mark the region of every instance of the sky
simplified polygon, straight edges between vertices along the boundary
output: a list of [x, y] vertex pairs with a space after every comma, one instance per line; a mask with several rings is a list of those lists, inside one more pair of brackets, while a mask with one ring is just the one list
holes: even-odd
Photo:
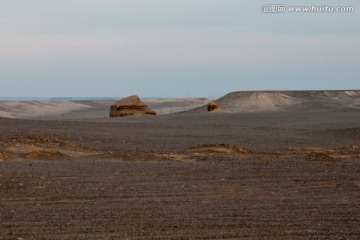
[[[348, 0], [317, 1], [299, 0], [265, 1], [247, 0], [52, 0], [0, 0], [0, 97], [121, 97], [136, 94], [142, 97], [204, 97], [215, 98], [234, 91], [263, 90], [311, 90], [334, 89], [360, 89], [360, 2]], [[331, 13], [327, 12], [307, 13], [263, 13], [265, 4], [279, 4], [290, 6], [324, 5], [337, 6], [354, 6], [354, 13]]]

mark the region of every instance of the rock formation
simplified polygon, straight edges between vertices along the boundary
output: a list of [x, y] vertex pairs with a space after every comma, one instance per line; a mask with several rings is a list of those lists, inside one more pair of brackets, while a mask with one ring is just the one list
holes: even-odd
[[6, 160], [6, 155], [1, 152], [0, 153], [0, 161]]
[[112, 105], [110, 109], [110, 117], [121, 117], [135, 115], [156, 115], [156, 112], [148, 107], [145, 103], [140, 100], [138, 96], [134, 95], [123, 99]]
[[218, 103], [214, 102], [210, 102], [207, 107], [208, 112], [224, 112], [225, 110], [225, 109], [221, 107]]

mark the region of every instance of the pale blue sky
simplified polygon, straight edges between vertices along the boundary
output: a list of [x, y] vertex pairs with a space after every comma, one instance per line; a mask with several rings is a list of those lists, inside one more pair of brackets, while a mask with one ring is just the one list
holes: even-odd
[[267, 14], [261, 13], [261, 6], [265, 3], [279, 3], [279, 1], [227, 0], [25, 0], [0, 0], [0, 97], [57, 97], [124, 96], [135, 94], [145, 97], [155, 97], [220, 96], [232, 91], [257, 90], [350, 89], [360, 89], [360, 1], [327, 1], [285, 0], [280, 2], [289, 5], [312, 5], [355, 6], [355, 13], [301, 13]]

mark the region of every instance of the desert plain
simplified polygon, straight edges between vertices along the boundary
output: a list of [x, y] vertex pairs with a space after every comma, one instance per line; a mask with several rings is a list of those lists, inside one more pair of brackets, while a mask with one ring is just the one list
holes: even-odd
[[207, 113], [205, 106], [173, 114], [143, 117], [62, 119], [60, 114], [58, 119], [50, 120], [10, 118], [0, 118], [0, 239], [55, 239], [270, 239], [360, 239], [360, 96], [358, 91], [323, 92], [233, 93], [217, 100], [228, 112]]

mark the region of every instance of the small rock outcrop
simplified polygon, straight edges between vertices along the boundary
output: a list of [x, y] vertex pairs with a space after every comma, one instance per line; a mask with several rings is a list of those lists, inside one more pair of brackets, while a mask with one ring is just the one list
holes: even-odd
[[6, 160], [6, 155], [4, 153], [0, 152], [0, 161]]
[[135, 95], [122, 99], [110, 107], [110, 117], [122, 117], [134, 115], [156, 115], [156, 112], [148, 107], [145, 103], [141, 101], [139, 97]]
[[224, 108], [219, 105], [219, 104], [215, 102], [212, 102], [208, 104], [207, 108], [208, 112], [224, 112], [225, 110]]
[[314, 152], [310, 153], [307, 157], [309, 160], [314, 161], [318, 161], [331, 162], [336, 161], [336, 159], [325, 153], [317, 152]]

